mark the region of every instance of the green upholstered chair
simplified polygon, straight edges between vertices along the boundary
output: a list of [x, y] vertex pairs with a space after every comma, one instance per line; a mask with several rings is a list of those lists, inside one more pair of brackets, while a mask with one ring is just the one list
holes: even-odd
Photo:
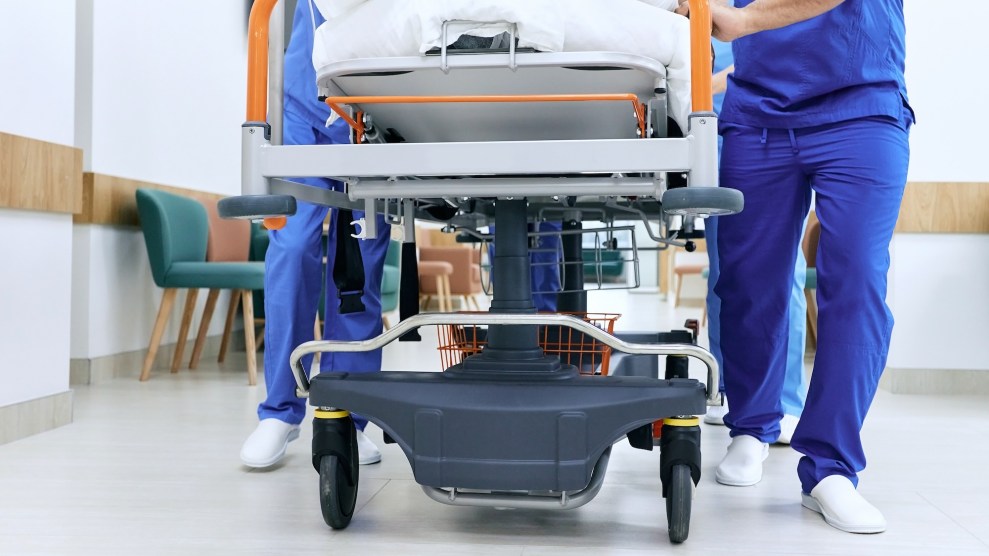
[[199, 288], [235, 290], [241, 294], [248, 356], [247, 360], [249, 384], [256, 384], [257, 365], [253, 329], [254, 312], [251, 291], [263, 288], [264, 274], [263, 264], [246, 262], [208, 262], [206, 257], [209, 228], [206, 208], [197, 200], [159, 190], [138, 189], [136, 193], [137, 205], [153, 278], [156, 285], [164, 289], [140, 379], [147, 380], [177, 294], [180, 289], [188, 289], [186, 304], [172, 365], [172, 372], [176, 372], [181, 358]]
[[391, 240], [386, 255], [383, 272], [381, 291], [381, 303], [385, 329], [390, 328], [390, 324], [384, 315], [397, 309], [399, 300], [400, 268], [401, 244], [399, 241]]

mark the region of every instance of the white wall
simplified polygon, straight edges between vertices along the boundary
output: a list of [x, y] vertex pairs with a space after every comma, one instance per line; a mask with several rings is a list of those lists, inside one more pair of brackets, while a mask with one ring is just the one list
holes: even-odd
[[0, 1], [0, 74], [3, 84], [0, 88], [0, 131], [66, 145], [73, 145], [75, 8], [73, 0], [32, 0], [28, 2]]
[[989, 271], [989, 235], [966, 235], [903, 234], [895, 236], [891, 249], [890, 295], [888, 300], [896, 319], [888, 364], [892, 368], [915, 369], [989, 370]]
[[[0, 334], [0, 407], [63, 392], [68, 389], [69, 365], [69, 324], [67, 310], [70, 305], [71, 231], [71, 215], [8, 210], [0, 208], [0, 236], [9, 240], [0, 241], [0, 260], [4, 261], [0, 276]], [[8, 238], [22, 238], [14, 242]]]
[[[983, 110], [986, 80], [977, 63], [984, 23], [989, 17], [989, 4], [983, 0], [956, 0], [947, 9], [944, 3], [925, 0], [905, 0], [904, 5], [907, 28], [907, 89], [918, 120], [911, 132], [911, 162], [908, 180], [918, 182], [989, 182], [989, 168], [986, 164], [984, 131], [989, 125], [989, 115]], [[892, 242], [889, 301], [896, 320], [888, 362], [890, 368], [917, 369], [989, 370], [989, 242], [989, 235], [939, 234], [897, 234]]]
[[906, 73], [909, 96], [917, 114], [918, 123], [911, 132], [912, 157], [909, 177], [910, 181], [989, 182], [989, 171], [985, 164], [984, 134], [989, 118], [984, 109], [987, 79], [984, 68], [979, 65], [984, 49], [982, 39], [989, 16], [989, 3], [984, 0], [955, 0], [949, 3], [926, 0], [905, 0], [904, 6], [907, 27], [907, 48]]
[[[244, 120], [246, 71], [246, 4], [240, 1], [208, 2], [185, 0], [162, 3], [134, 2], [130, 0], [80, 0], [78, 59], [81, 109], [77, 115], [77, 142], [86, 149], [85, 170], [184, 188], [227, 194], [240, 193], [240, 127]], [[75, 248], [72, 358], [89, 359], [146, 348], [162, 292], [153, 284], [142, 235], [138, 229], [77, 224], [74, 231]], [[179, 296], [162, 343], [176, 341], [184, 298]], [[228, 294], [221, 296], [209, 333], [218, 334], [222, 329]], [[206, 293], [201, 292], [193, 325], [197, 327]]]
[[[0, 209], [0, 252], [0, 354], [0, 407], [64, 392], [68, 389], [69, 337], [67, 311], [70, 301], [70, 268], [72, 259], [71, 215]], [[29, 2], [0, 2], [0, 131], [66, 145], [73, 144], [74, 92], [74, 2], [70, 0], [33, 0]]]
[[246, 10], [244, 1], [204, 2], [200, 0], [181, 0], [166, 2], [135, 2], [131, 0], [98, 0], [94, 12], [92, 136], [92, 168], [95, 172], [219, 193], [236, 193], [240, 186], [240, 127], [244, 120], [246, 89]]

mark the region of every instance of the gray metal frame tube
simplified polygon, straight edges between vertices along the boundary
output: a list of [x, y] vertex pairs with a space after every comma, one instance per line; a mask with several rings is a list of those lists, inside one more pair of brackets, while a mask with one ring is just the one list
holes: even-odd
[[572, 316], [559, 314], [427, 313], [414, 316], [398, 323], [379, 336], [368, 340], [358, 341], [323, 340], [306, 342], [297, 347], [290, 356], [290, 363], [297, 386], [297, 396], [308, 397], [309, 381], [301, 359], [306, 355], [325, 352], [364, 352], [379, 349], [394, 341], [407, 332], [425, 326], [456, 325], [468, 326], [479, 325], [556, 325], [569, 327], [585, 334], [623, 353], [649, 355], [681, 355], [698, 359], [707, 366], [707, 379], [706, 388], [708, 405], [721, 405], [717, 362], [709, 351], [695, 344], [655, 344], [626, 342], [583, 320]]
[[449, 196], [478, 197], [599, 195], [604, 194], [620, 196], [651, 196], [660, 197], [658, 183], [650, 178], [574, 178], [473, 178], [405, 180], [357, 180], [348, 185], [348, 195], [353, 199], [384, 198], [395, 197], [397, 191], [404, 196], [420, 198]]
[[466, 176], [482, 174], [550, 174], [686, 171], [690, 169], [690, 139], [613, 139], [456, 143], [414, 143], [270, 146], [259, 150], [261, 172], [266, 177], [328, 177], [346, 180], [356, 177], [429, 176]]

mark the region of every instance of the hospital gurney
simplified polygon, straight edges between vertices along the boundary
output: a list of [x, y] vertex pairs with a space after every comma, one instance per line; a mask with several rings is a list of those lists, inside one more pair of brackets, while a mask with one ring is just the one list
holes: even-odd
[[[264, 219], [270, 228], [294, 211], [295, 199], [386, 214], [404, 226], [411, 241], [415, 218], [438, 220], [460, 229], [473, 229], [497, 221], [493, 297], [490, 314], [428, 314], [409, 317], [379, 337], [361, 342], [314, 341], [299, 346], [290, 357], [299, 392], [315, 407], [313, 463], [320, 476], [320, 497], [324, 520], [334, 528], [347, 527], [353, 513], [359, 481], [355, 437], [349, 411], [360, 413], [382, 428], [387, 442], [396, 442], [408, 456], [416, 480], [431, 498], [448, 504], [573, 509], [591, 500], [601, 487], [613, 443], [626, 435], [634, 447], [653, 449], [653, 423], [662, 419], [660, 469], [671, 541], [681, 542], [687, 537], [692, 489], [701, 476], [698, 418], [708, 403], [719, 403], [717, 366], [710, 353], [692, 343], [627, 343], [575, 317], [534, 313], [528, 279], [527, 221], [540, 216], [563, 220], [565, 229], [578, 230], [585, 214], [609, 222], [632, 215], [660, 223], [656, 238], [671, 244], [669, 215], [680, 215], [688, 232], [692, 218], [741, 211], [740, 193], [717, 187], [716, 118], [710, 110], [710, 19], [706, 0], [692, 0], [693, 109], [684, 138], [667, 138], [665, 67], [645, 57], [609, 52], [529, 52], [516, 50], [512, 23], [508, 51], [455, 53], [445, 46], [433, 56], [345, 60], [316, 69], [321, 96], [353, 128], [354, 145], [272, 146], [266, 112], [268, 18], [276, 0], [258, 0], [252, 9], [249, 52], [248, 119], [243, 128], [243, 196], [224, 199], [219, 209], [225, 217]], [[370, 351], [423, 326], [488, 325], [485, 350], [442, 372], [326, 373], [308, 379], [301, 361], [306, 354], [329, 351]], [[537, 326], [565, 325], [628, 354], [698, 358], [707, 368], [707, 386], [681, 373], [663, 379], [637, 376], [580, 376], [575, 368], [541, 352], [536, 341]], [[286, 176], [327, 176], [346, 182], [346, 194], [317, 190], [277, 179]], [[668, 188], [674, 174], [687, 174], [688, 187]], [[367, 217], [362, 234], [380, 233]]]

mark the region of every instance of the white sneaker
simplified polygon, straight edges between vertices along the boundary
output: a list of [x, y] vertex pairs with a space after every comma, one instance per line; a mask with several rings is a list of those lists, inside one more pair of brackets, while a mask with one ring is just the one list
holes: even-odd
[[359, 465], [365, 465], [377, 463], [381, 461], [381, 452], [372, 440], [362, 431], [358, 429], [356, 433], [359, 461]]
[[728, 412], [728, 406], [726, 400], [722, 406], [711, 406], [707, 408], [707, 411], [703, 419], [704, 423], [714, 425], [724, 425], [724, 418]]
[[886, 522], [882, 513], [859, 494], [848, 478], [838, 475], [831, 475], [819, 482], [809, 494], [802, 493], [802, 505], [811, 510], [822, 514], [826, 523], [840, 530], [852, 533], [880, 533], [886, 530]]
[[775, 443], [780, 444], [789, 445], [793, 436], [795, 430], [799, 422], [799, 417], [791, 415], [784, 414], [780, 422], [781, 433]]
[[715, 476], [718, 483], [730, 486], [749, 486], [754, 485], [761, 481], [763, 469], [761, 464], [768, 456], [768, 445], [751, 436], [745, 435], [740, 435], [733, 438], [725, 456], [717, 468]]
[[298, 438], [300, 425], [293, 425], [274, 418], [262, 419], [254, 432], [250, 435], [243, 445], [240, 455], [241, 460], [246, 466], [254, 468], [263, 468], [272, 466], [282, 459], [285, 454], [288, 443]]

